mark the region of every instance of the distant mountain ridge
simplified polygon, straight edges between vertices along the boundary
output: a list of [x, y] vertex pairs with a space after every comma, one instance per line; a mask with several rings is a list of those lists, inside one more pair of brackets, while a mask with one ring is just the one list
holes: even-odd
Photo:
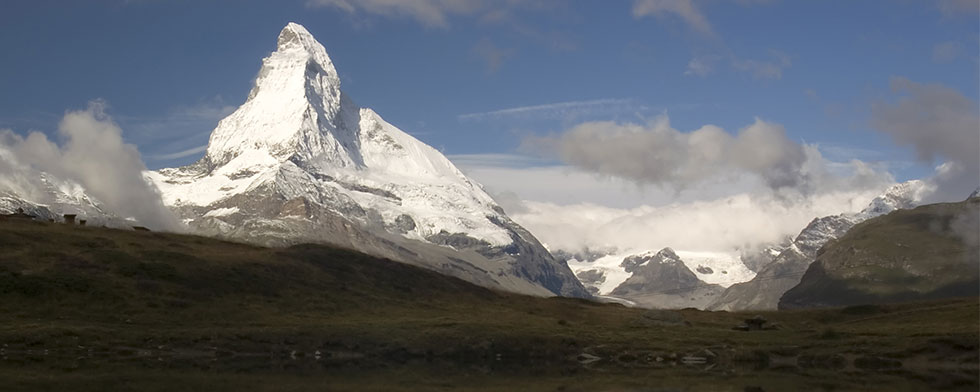
[[829, 241], [841, 237], [855, 225], [868, 219], [894, 211], [914, 207], [930, 189], [928, 184], [919, 180], [912, 180], [894, 185], [872, 200], [867, 207], [858, 213], [833, 215], [814, 219], [801, 231], [789, 246], [779, 251], [770, 263], [764, 265], [752, 280], [730, 286], [713, 302], [707, 308], [711, 310], [772, 310], [777, 308], [781, 296], [788, 290], [797, 285], [810, 264], [814, 261], [818, 250]]
[[632, 275], [609, 293], [610, 296], [628, 300], [640, 306], [648, 307], [678, 309], [683, 308], [703, 308], [725, 289], [721, 285], [705, 283], [687, 267], [679, 255], [670, 248], [665, 248], [654, 254], [636, 255], [625, 258], [623, 264], [624, 270]]
[[909, 210], [900, 210], [864, 221], [839, 238], [829, 241], [816, 256], [816, 260], [809, 266], [799, 283], [782, 295], [778, 303], [780, 309], [886, 303], [954, 297], [976, 296], [980, 291], [980, 197], [972, 196], [967, 200], [957, 203], [930, 204]]

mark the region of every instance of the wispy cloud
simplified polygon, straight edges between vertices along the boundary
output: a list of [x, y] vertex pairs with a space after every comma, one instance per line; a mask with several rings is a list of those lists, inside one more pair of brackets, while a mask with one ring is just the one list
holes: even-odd
[[151, 155], [147, 157], [148, 159], [159, 160], [170, 160], [182, 158], [202, 153], [207, 149], [207, 145], [205, 144], [181, 151], [165, 154]]
[[958, 58], [962, 51], [962, 47], [959, 43], [951, 41], [942, 42], [933, 46], [932, 59], [935, 63], [944, 64], [953, 62]]
[[632, 10], [633, 17], [640, 18], [651, 15], [662, 19], [668, 16], [676, 16], [682, 19], [692, 30], [708, 36], [713, 36], [714, 32], [711, 25], [708, 20], [693, 0], [635, 0]]
[[782, 78], [784, 70], [792, 66], [792, 59], [790, 55], [777, 50], [770, 50], [768, 58], [759, 59], [745, 58], [730, 53], [726, 56], [716, 54], [695, 56], [689, 62], [684, 72], [684, 76], [695, 76], [704, 78], [713, 73], [719, 68], [719, 64], [724, 65], [726, 59], [732, 70], [748, 74], [757, 79], [767, 79], [778, 80]]
[[937, 3], [942, 14], [947, 17], [965, 17], [975, 19], [980, 11], [980, 3], [976, 0], [939, 0]]
[[148, 161], [158, 164], [165, 164], [169, 161], [188, 157], [203, 151], [201, 145], [206, 144], [211, 132], [219, 121], [235, 110], [235, 106], [227, 105], [219, 96], [211, 99], [203, 100], [195, 104], [179, 106], [160, 116], [117, 116], [118, 121], [128, 130], [127, 139], [138, 145]]
[[494, 73], [498, 71], [503, 64], [505, 60], [513, 55], [513, 50], [505, 48], [501, 48], [488, 39], [484, 38], [475, 45], [471, 51], [473, 56], [485, 63], [488, 73]]
[[560, 7], [562, 2], [557, 1], [489, 0], [307, 0], [306, 4], [310, 7], [325, 7], [337, 9], [353, 14], [364, 14], [392, 19], [411, 19], [428, 28], [450, 28], [452, 17], [470, 17], [484, 23], [491, 23], [509, 20], [516, 12], [528, 10], [547, 11], [554, 7]]
[[783, 70], [790, 67], [792, 63], [790, 56], [780, 51], [770, 50], [771, 59], [762, 60], [733, 58], [732, 65], [735, 70], [748, 73], [757, 79], [781, 79], [783, 74]]
[[599, 99], [595, 100], [573, 101], [509, 108], [485, 112], [462, 114], [456, 117], [461, 121], [468, 121], [494, 119], [509, 117], [541, 117], [558, 118], [614, 110], [643, 110], [650, 109], [645, 106], [641, 105], [630, 99]]
[[[731, 69], [750, 74], [757, 79], [782, 79], [783, 70], [792, 65], [791, 56], [775, 50], [770, 51], [771, 58], [765, 59], [746, 58], [735, 54], [725, 46], [722, 38], [717, 34], [700, 6], [700, 2], [695, 0], [634, 0], [633, 4], [632, 13], [635, 18], [643, 18], [651, 15], [661, 20], [673, 17], [680, 18], [690, 29], [701, 36], [715, 42], [721, 49], [712, 54], [703, 54], [692, 57], [683, 72], [685, 76], [705, 77], [717, 71], [720, 62], [727, 59]], [[734, 0], [736, 4], [744, 7], [774, 3], [770, 0]]]
[[698, 56], [700, 57], [695, 57], [690, 60], [684, 73], [685, 76], [691, 76], [706, 77], [714, 71], [715, 65], [720, 56]]
[[307, 5], [313, 7], [333, 7], [351, 13], [364, 13], [396, 18], [406, 18], [413, 19], [428, 27], [434, 27], [445, 28], [449, 26], [449, 17], [453, 15], [470, 15], [485, 9], [487, 2], [478, 0], [399, 0], [395, 1], [389, 0], [308, 0]]

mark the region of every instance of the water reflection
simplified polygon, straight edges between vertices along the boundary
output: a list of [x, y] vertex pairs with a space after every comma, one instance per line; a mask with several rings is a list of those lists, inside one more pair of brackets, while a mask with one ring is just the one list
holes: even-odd
[[510, 361], [495, 358], [487, 361], [403, 360], [371, 360], [363, 358], [327, 358], [323, 355], [270, 354], [238, 355], [231, 357], [204, 357], [192, 355], [166, 357], [154, 357], [136, 352], [128, 356], [61, 357], [39, 352], [28, 355], [10, 356], [0, 362], [0, 379], [7, 391], [48, 390], [95, 391], [112, 390], [163, 391], [188, 390], [231, 391], [289, 391], [296, 390], [359, 391], [560, 391], [604, 392], [663, 391], [915, 391], [925, 390], [976, 391], [978, 387], [978, 371], [976, 363], [937, 369], [917, 369], [912, 365], [857, 368], [846, 361], [801, 362], [773, 361], [730, 365], [669, 358], [654, 359], [626, 358], [634, 365], [625, 367], [622, 361], [592, 361], [584, 364], [579, 360], [560, 362]]

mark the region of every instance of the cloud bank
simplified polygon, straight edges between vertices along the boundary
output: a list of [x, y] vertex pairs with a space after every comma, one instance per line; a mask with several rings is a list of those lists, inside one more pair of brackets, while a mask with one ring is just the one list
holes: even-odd
[[[76, 182], [85, 188], [88, 193], [103, 203], [108, 210], [123, 217], [133, 217], [142, 224], [158, 229], [179, 230], [182, 224], [164, 205], [157, 190], [146, 182], [142, 174], [146, 168], [136, 147], [123, 141], [121, 128], [105, 113], [103, 103], [93, 102], [87, 110], [67, 112], [58, 126], [58, 134], [64, 141], [61, 146], [49, 140], [45, 134], [31, 131], [25, 138], [6, 130], [0, 136], [0, 144], [8, 153], [1, 157], [7, 162], [0, 166], [0, 172], [4, 177], [17, 178], [23, 176], [23, 171], [14, 170], [28, 168], [49, 173], [55, 177]], [[35, 178], [16, 182], [24, 193], [37, 196], [44, 193], [37, 187]]]
[[[467, 174], [484, 184], [515, 221], [526, 227], [553, 250], [617, 249], [621, 251], [657, 250], [668, 246], [689, 251], [722, 252], [737, 256], [740, 251], [775, 244], [797, 234], [813, 218], [847, 212], [858, 212], [896, 180], [883, 167], [858, 160], [834, 161], [826, 159], [818, 146], [790, 141], [781, 125], [757, 119], [733, 134], [710, 124], [686, 133], [673, 128], [665, 114], [646, 124], [603, 122], [584, 123], [559, 134], [526, 138], [522, 149], [558, 161], [561, 165], [544, 166], [529, 160], [465, 156], [451, 157]], [[505, 163], [526, 162], [530, 167]]]
[[603, 176], [570, 166], [517, 166], [511, 162], [535, 162], [518, 158], [459, 156], [449, 157], [468, 175], [482, 183], [495, 199], [514, 220], [528, 229], [551, 249], [578, 252], [588, 249], [617, 249], [621, 251], [657, 250], [667, 246], [690, 251], [720, 252], [738, 255], [739, 251], [777, 243], [789, 236], [794, 236], [813, 218], [845, 212], [861, 211], [873, 197], [895, 182], [891, 176], [860, 161], [834, 162], [826, 160], [814, 146], [805, 146], [805, 170], [819, 174], [814, 176], [822, 185], [811, 194], [766, 191], [762, 178], [746, 173], [697, 183], [680, 192], [657, 188], [639, 187], [631, 181], [620, 178]]
[[797, 188], [806, 190], [809, 174], [803, 169], [807, 158], [804, 147], [788, 139], [782, 126], [757, 119], [733, 136], [715, 125], [707, 125], [686, 134], [671, 127], [668, 116], [662, 115], [646, 125], [628, 123], [592, 122], [581, 124], [561, 134], [542, 137], [529, 137], [524, 140], [522, 149], [558, 159], [570, 165], [599, 174], [627, 179], [641, 184], [665, 186], [682, 189], [716, 177], [748, 173], [760, 176], [770, 188]]
[[743, 193], [714, 200], [677, 203], [661, 206], [644, 205], [633, 208], [614, 208], [588, 203], [562, 205], [548, 202], [525, 201], [521, 208], [509, 213], [514, 220], [528, 229], [552, 250], [560, 249], [572, 252], [581, 252], [587, 249], [613, 249], [632, 252], [661, 249], [667, 247], [689, 251], [729, 253], [736, 255], [742, 250], [780, 243], [788, 236], [795, 236], [808, 222], [817, 217], [858, 211], [883, 189], [867, 189], [850, 191], [832, 192], [790, 202], [770, 195]]

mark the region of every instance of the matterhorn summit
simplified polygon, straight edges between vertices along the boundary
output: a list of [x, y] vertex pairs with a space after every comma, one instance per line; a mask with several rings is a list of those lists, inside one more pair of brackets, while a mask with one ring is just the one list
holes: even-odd
[[483, 285], [529, 294], [586, 296], [586, 292], [564, 263], [557, 262], [531, 234], [510, 220], [481, 186], [465, 176], [441, 153], [385, 121], [373, 110], [357, 106], [341, 89], [341, 80], [324, 47], [302, 26], [291, 22], [279, 34], [276, 50], [266, 57], [246, 102], [220, 122], [211, 135], [204, 158], [191, 165], [148, 173], [169, 206], [200, 233], [270, 245], [286, 245], [307, 242], [331, 243], [437, 270]]

